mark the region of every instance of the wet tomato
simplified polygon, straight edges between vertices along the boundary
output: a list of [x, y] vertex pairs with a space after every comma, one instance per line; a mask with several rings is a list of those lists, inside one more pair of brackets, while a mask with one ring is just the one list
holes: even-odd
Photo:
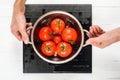
[[62, 38], [63, 40], [72, 44], [74, 44], [77, 39], [77, 33], [75, 29], [70, 27], [66, 28], [62, 31]]
[[62, 19], [58, 18], [56, 18], [52, 20], [51, 24], [51, 28], [53, 31], [53, 32], [57, 33], [61, 33], [64, 28], [65, 28], [65, 23]]
[[62, 41], [62, 40], [61, 36], [54, 36], [53, 41], [57, 44]]
[[46, 41], [42, 44], [41, 49], [44, 54], [44, 55], [49, 56], [53, 56], [56, 50], [56, 46], [54, 42], [52, 41]]
[[57, 52], [58, 56], [62, 57], [63, 58], [67, 57], [71, 54], [72, 50], [72, 48], [70, 44], [65, 42], [60, 42], [57, 46]]
[[50, 27], [46, 26], [44, 27], [42, 27], [39, 32], [39, 36], [40, 40], [45, 41], [51, 40], [53, 37], [52, 31]]

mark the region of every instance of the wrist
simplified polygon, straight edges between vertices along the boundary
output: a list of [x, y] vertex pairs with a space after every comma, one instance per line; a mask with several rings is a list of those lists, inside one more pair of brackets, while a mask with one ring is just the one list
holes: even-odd
[[118, 29], [117, 36], [119, 42], [120, 40], [120, 27], [116, 28]]
[[23, 2], [18, 1], [20, 0], [16, 0], [15, 4], [14, 2], [13, 10], [14, 14], [24, 14], [25, 10], [25, 3]]
[[115, 41], [116, 42], [120, 41], [120, 27], [119, 27], [115, 29], [114, 29], [112, 33], [115, 33], [113, 35], [114, 37], [113, 38]]

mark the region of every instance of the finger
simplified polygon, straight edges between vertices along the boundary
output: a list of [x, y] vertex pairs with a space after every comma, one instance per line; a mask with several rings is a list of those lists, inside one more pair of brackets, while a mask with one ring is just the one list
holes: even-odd
[[[19, 30], [21, 31], [20, 32], [22, 36], [22, 38], [25, 44], [28, 44], [29, 40], [28, 34], [29, 36], [30, 32], [31, 31], [27, 31], [25, 30], [27, 29], [23, 28]], [[27, 28], [28, 27], [32, 26], [32, 23], [26, 23]]]
[[90, 38], [92, 37], [90, 33], [91, 32], [85, 34]]
[[[30, 30], [27, 30], [27, 34], [29, 37], [30, 33]], [[31, 26], [27, 27], [28, 28]]]
[[87, 40], [86, 43], [86, 44], [90, 44], [94, 46], [99, 47], [97, 44], [97, 40], [96, 42], [95, 38], [91, 38]]
[[22, 28], [21, 30], [20, 28], [20, 32], [22, 36], [22, 40], [23, 40], [25, 44], [28, 44], [29, 40], [28, 35], [26, 29]]
[[101, 27], [97, 25], [98, 26], [96, 26], [99, 31], [100, 34], [106, 33], [105, 32]]
[[94, 36], [97, 37], [97, 35], [99, 32], [96, 28], [98, 27], [94, 26], [93, 29]]
[[96, 33], [100, 33], [101, 30], [99, 26], [95, 26], [94, 29], [95, 32], [96, 30]]
[[96, 25], [98, 26], [95, 26], [95, 28], [98, 33], [102, 33], [103, 31], [102, 27], [101, 29], [100, 26]]
[[20, 42], [22, 39], [22, 38], [18, 30], [13, 28], [14, 26], [13, 24], [11, 28], [11, 32]]
[[30, 27], [31, 25], [32, 27], [32, 23], [30, 22], [25, 24], [27, 25], [26, 26]]
[[89, 32], [86, 33], [86, 34], [90, 39], [92, 37], [90, 33], [90, 26], [89, 28]]
[[90, 27], [90, 33], [92, 37], [96, 37], [94, 30], [94, 27]]
[[100, 36], [102, 32], [101, 31], [100, 27], [96, 26], [94, 28], [94, 32], [96, 33], [96, 37]]
[[92, 25], [93, 34], [94, 32], [94, 37], [97, 37], [101, 35], [102, 33], [103, 35], [103, 29], [101, 29], [98, 25], [94, 25], [93, 27]]
[[20, 41], [22, 41], [22, 37], [19, 31], [15, 31], [17, 32], [13, 32], [14, 36]]
[[101, 41], [100, 41], [99, 37], [95, 38], [91, 38], [86, 41], [86, 44], [91, 44], [92, 45], [100, 48], [104, 48], [105, 47]]
[[97, 33], [98, 33], [96, 30], [96, 26], [98, 25], [92, 25], [91, 27], [90, 25], [89, 32], [92, 38], [93, 37], [97, 37]]
[[91, 44], [90, 39], [92, 38], [88, 39], [85, 43], [87, 44]]
[[105, 31], [97, 25], [93, 27], [94, 29], [94, 31], [96, 34], [95, 33], [96, 37], [97, 37], [104, 33], [105, 33]]
[[29, 31], [28, 29], [27, 34], [30, 35], [30, 30]]
[[[28, 23], [26, 23], [27, 28], [32, 26], [32, 23], [30, 22]], [[27, 34], [30, 35], [30, 30], [27, 30]]]

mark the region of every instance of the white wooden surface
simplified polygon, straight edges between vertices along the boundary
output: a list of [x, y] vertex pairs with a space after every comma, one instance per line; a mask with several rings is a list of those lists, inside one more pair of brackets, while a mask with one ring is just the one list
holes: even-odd
[[[104, 49], [100, 49], [95, 47], [93, 47], [93, 73], [91, 74], [82, 74], [84, 73], [76, 74], [72, 74], [74, 73], [68, 74], [23, 74], [23, 69], [22, 56], [22, 43], [16, 40], [16, 38], [11, 34], [10, 30], [10, 26], [12, 14], [12, 11], [14, 0], [1, 0], [0, 5], [0, 11], [1, 9], [0, 16], [0, 36], [1, 34], [0, 41], [0, 80], [120, 80], [120, 42], [118, 42]], [[99, 25], [104, 29], [107, 31], [117, 27], [120, 26], [120, 0], [27, 0], [27, 4], [92, 4], [93, 6], [93, 24], [95, 24]]]

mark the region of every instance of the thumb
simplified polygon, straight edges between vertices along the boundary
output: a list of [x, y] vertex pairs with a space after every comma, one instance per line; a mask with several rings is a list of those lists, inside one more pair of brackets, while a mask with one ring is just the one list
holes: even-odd
[[98, 39], [96, 38], [91, 38], [87, 40], [86, 43], [86, 44], [97, 45], [98, 41]]
[[88, 39], [85, 43], [87, 44], [91, 44], [91, 39], [92, 38]]
[[102, 48], [104, 48], [109, 45], [105, 45], [107, 44], [103, 42], [105, 41], [100, 39], [102, 38], [97, 37], [95, 38], [91, 38], [86, 41], [86, 44], [90, 44], [97, 47]]
[[27, 33], [25, 29], [21, 30], [20, 30], [22, 37], [23, 40], [25, 44], [28, 44], [29, 40], [28, 34]]
[[[22, 37], [23, 40], [25, 44], [28, 44], [29, 40], [28, 34], [27, 33], [26, 28], [27, 27], [23, 28], [20, 30]], [[30, 27], [31, 25], [32, 27], [32, 23], [26, 23], [26, 26]]]

